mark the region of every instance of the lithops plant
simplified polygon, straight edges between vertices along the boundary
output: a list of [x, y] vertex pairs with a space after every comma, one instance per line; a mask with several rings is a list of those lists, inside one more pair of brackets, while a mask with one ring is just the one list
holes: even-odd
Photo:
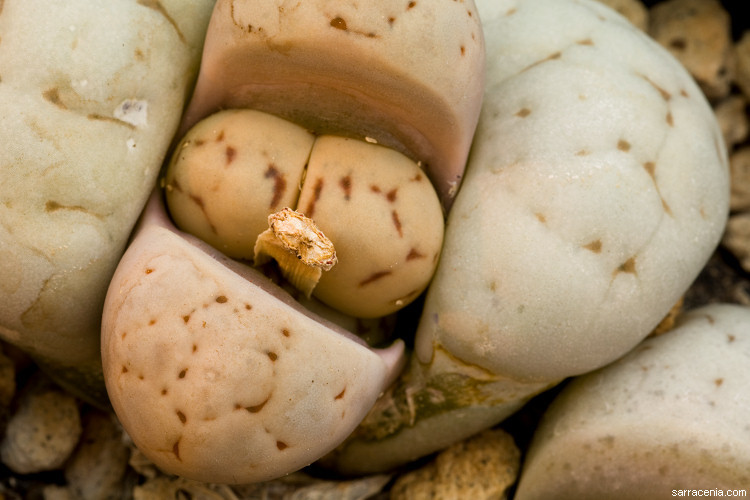
[[402, 367], [403, 342], [399, 340], [386, 350], [370, 350], [362, 340], [305, 309], [253, 268], [229, 259], [205, 243], [174, 228], [157, 191], [148, 205], [139, 229], [115, 273], [104, 309], [102, 353], [108, 392], [117, 415], [139, 449], [163, 470], [193, 479], [212, 482], [245, 483], [274, 478], [307, 465], [340, 443], [359, 423], [384, 388], [391, 383]]
[[[292, 264], [298, 261], [331, 269], [314, 275], [301, 291], [318, 295], [346, 316], [385, 316], [415, 299], [428, 284], [439, 257], [443, 233], [443, 209], [449, 205], [461, 176], [479, 111], [483, 86], [483, 37], [473, 2], [446, 2], [438, 8], [388, 1], [355, 8], [311, 1], [291, 8], [282, 2], [218, 2], [210, 24], [198, 84], [185, 119], [186, 138], [178, 140], [162, 186], [175, 222], [214, 246], [174, 228], [157, 192], [111, 284], [103, 314], [102, 354], [108, 391], [115, 411], [138, 447], [165, 471], [212, 482], [251, 482], [280, 476], [311, 463], [343, 442], [405, 365], [402, 340], [385, 350], [371, 350], [360, 340], [301, 306], [263, 275], [227, 255], [259, 264], [269, 257], [282, 264], [282, 273], [291, 281], [305, 284]], [[278, 33], [269, 13], [290, 24]], [[428, 179], [428, 170], [441, 187], [436, 190]], [[243, 108], [214, 113], [225, 107]]]
[[101, 312], [107, 287], [132, 229], [150, 193], [178, 124], [189, 89], [197, 72], [203, 39], [213, 4], [212, 0], [112, 1], [77, 0], [61, 3], [31, 0], [7, 0], [0, 3], [0, 106], [0, 173], [0, 337], [30, 353], [58, 381], [88, 400], [106, 405], [99, 350]]
[[685, 313], [675, 329], [666, 334], [646, 340], [628, 355], [610, 366], [572, 381], [553, 402], [536, 432], [526, 458], [516, 497], [520, 500], [543, 498], [673, 498], [675, 491], [745, 489], [750, 482], [750, 431], [747, 418], [750, 406], [750, 309], [738, 305], [716, 304]]
[[[337, 310], [358, 318], [382, 317], [401, 309], [419, 296], [432, 277], [442, 246], [444, 220], [439, 199], [432, 185], [417, 163], [400, 153], [380, 145], [354, 139], [327, 135], [316, 137], [296, 124], [255, 110], [223, 110], [197, 123], [179, 144], [167, 170], [164, 184], [169, 212], [180, 228], [206, 241], [227, 255], [261, 264], [271, 258], [277, 261], [288, 279], [307, 295], [311, 294]], [[299, 253], [273, 251], [275, 238], [269, 226], [269, 217], [280, 216], [285, 208], [292, 208], [313, 221], [332, 246], [331, 261], [322, 266], [298, 264]]]
[[409, 370], [379, 402], [354, 435], [326, 461], [343, 471], [359, 473], [387, 469], [443, 447], [504, 419], [534, 394], [568, 377], [599, 368], [628, 352], [654, 328], [686, 290], [718, 243], [728, 215], [728, 166], [719, 128], [703, 95], [685, 70], [665, 51], [613, 11], [593, 1], [535, 0], [478, 1], [487, 47], [487, 87], [482, 111], [464, 181], [449, 215], [441, 259], [426, 298]]

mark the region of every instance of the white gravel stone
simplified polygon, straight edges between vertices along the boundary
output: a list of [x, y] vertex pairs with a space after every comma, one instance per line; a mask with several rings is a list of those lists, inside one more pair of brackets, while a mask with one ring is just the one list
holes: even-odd
[[507, 489], [516, 482], [520, 467], [520, 453], [512, 437], [500, 429], [485, 431], [471, 439], [455, 444], [438, 455], [434, 461], [421, 468], [401, 476], [395, 483], [391, 492], [390, 500], [428, 500], [444, 498], [464, 498], [476, 500], [499, 500], [508, 498]]
[[93, 411], [86, 416], [85, 428], [78, 448], [65, 467], [65, 476], [68, 481], [69, 487], [76, 499], [85, 500], [103, 500], [113, 498], [126, 498], [121, 494], [123, 478], [125, 474], [130, 453], [128, 448], [122, 437], [122, 430], [112, 414], [97, 411]]
[[667, 0], [657, 4], [651, 9], [649, 34], [674, 55], [695, 78], [709, 99], [721, 99], [729, 94], [731, 82], [734, 76], [733, 50], [729, 15], [718, 0]]
[[18, 410], [10, 419], [5, 435], [0, 446], [0, 458], [4, 464], [16, 473], [25, 474], [57, 469], [61, 467], [76, 446], [82, 431], [78, 405], [74, 397], [44, 381], [35, 381], [21, 397]]
[[743, 143], [748, 137], [749, 129], [748, 102], [742, 95], [736, 94], [728, 97], [717, 104], [714, 108], [714, 110], [722, 132], [726, 146], [730, 150], [737, 145]]
[[750, 212], [746, 212], [732, 216], [729, 220], [724, 238], [723, 243], [737, 258], [742, 266], [746, 271], [750, 271]]
[[731, 209], [734, 211], [746, 211], [750, 210], [750, 144], [737, 149], [730, 157], [731, 185]]

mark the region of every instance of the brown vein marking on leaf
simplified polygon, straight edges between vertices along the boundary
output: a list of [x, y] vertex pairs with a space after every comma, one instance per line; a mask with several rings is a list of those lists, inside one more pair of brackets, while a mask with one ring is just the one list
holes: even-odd
[[619, 266], [613, 273], [613, 277], [617, 276], [618, 274], [623, 273], [637, 275], [636, 264], [636, 257], [631, 257]]
[[544, 63], [555, 60], [560, 59], [562, 55], [560, 51], [553, 53], [543, 59], [537, 61], [522, 69], [521, 72], [524, 72]]
[[313, 193], [312, 197], [309, 201], [305, 211], [305, 215], [310, 218], [312, 218], [315, 210], [315, 206], [320, 197], [324, 184], [323, 178], [318, 178], [313, 188]]
[[45, 211], [48, 213], [56, 212], [61, 210], [70, 211], [80, 212], [97, 218], [101, 220], [105, 218], [102, 215], [92, 212], [84, 207], [79, 205], [63, 205], [58, 202], [53, 200], [48, 200], [45, 205]]
[[400, 219], [396, 210], [393, 210], [391, 216], [392, 214], [392, 220], [395, 227], [400, 237], [403, 237], [403, 233], [402, 226]]
[[412, 247], [406, 257], [406, 261], [410, 261], [416, 259], [420, 259], [425, 258], [425, 255], [421, 254], [417, 249], [413, 248]]
[[[56, 106], [61, 109], [66, 110], [69, 108], [63, 103], [59, 93], [59, 88], [55, 87], [47, 90], [42, 93], [43, 98]], [[0, 6], [1, 9], [1, 3]]]
[[673, 217], [673, 213], [670, 206], [667, 203], [661, 195], [660, 194], [663, 210], [664, 208], [665, 213], [671, 217]]
[[596, 253], [600, 253], [602, 249], [602, 244], [601, 240], [596, 240], [591, 242], [583, 246], [583, 248], [593, 252]]
[[361, 287], [368, 285], [393, 273], [388, 270], [386, 271], [379, 271], [374, 273], [367, 278], [358, 283], [358, 286]]
[[245, 407], [246, 410], [251, 413], [256, 413], [260, 412], [267, 403], [269, 401], [270, 397], [265, 400], [259, 404], [257, 405]]
[[346, 201], [349, 201], [351, 197], [352, 183], [351, 176], [347, 175], [340, 179], [339, 184], [344, 192], [344, 197]]
[[286, 188], [286, 181], [283, 174], [279, 171], [273, 163], [270, 163], [264, 175], [265, 178], [269, 179], [273, 179], [274, 182], [273, 195], [269, 206], [272, 210], [276, 208], [280, 202]]
[[640, 75], [644, 80], [648, 82], [651, 86], [657, 90], [662, 98], [666, 101], [669, 101], [672, 97], [670, 93], [660, 86], [658, 85], [645, 75]]
[[655, 173], [656, 166], [655, 162], [649, 161], [644, 163], [643, 162], [643, 167], [649, 175], [654, 185], [656, 191], [661, 200], [662, 206], [664, 210], [669, 216], [673, 216], [673, 212], [662, 195], [660, 191], [659, 186], [656, 180]]
[[109, 122], [124, 126], [134, 130], [136, 126], [130, 123], [120, 119], [113, 117], [103, 115], [96, 113], [92, 113], [86, 116], [88, 119], [93, 120]]
[[651, 179], [655, 181], [655, 169], [656, 165], [655, 162], [649, 161], [643, 164], [644, 169], [645, 169], [651, 178]]
[[143, 6], [154, 10], [160, 14], [172, 25], [176, 32], [179, 38], [182, 43], [187, 43], [186, 39], [184, 35], [176, 22], [169, 14], [163, 6], [159, 0], [138, 0], [137, 3]]
[[230, 165], [234, 160], [237, 152], [235, 148], [231, 146], [227, 146], [225, 150], [226, 166]]

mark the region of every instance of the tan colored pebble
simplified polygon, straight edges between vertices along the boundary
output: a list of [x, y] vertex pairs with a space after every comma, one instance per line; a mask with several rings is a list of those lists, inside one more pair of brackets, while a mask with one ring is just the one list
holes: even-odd
[[640, 0], [597, 0], [601, 3], [604, 4], [613, 9], [625, 17], [634, 25], [642, 31], [647, 31], [649, 22], [649, 15], [648, 10]]
[[713, 100], [724, 98], [729, 94], [731, 82], [733, 78], [733, 56], [730, 21], [729, 16], [718, 0], [668, 0], [657, 4], [650, 10], [650, 19], [649, 34], [668, 50], [684, 65], [697, 81], [708, 98]]
[[731, 154], [730, 159], [731, 185], [731, 190], [730, 207], [732, 211], [745, 211], [750, 210], [750, 146], [744, 146], [739, 148]]
[[225, 485], [217, 485], [193, 481], [178, 477], [159, 476], [145, 482], [145, 483], [134, 488], [133, 497], [134, 500], [155, 500], [189, 498], [196, 500], [238, 500], [237, 495], [233, 492], [231, 488]]
[[720, 102], [713, 108], [721, 129], [726, 146], [730, 150], [736, 145], [745, 141], [748, 137], [748, 132], [750, 128], [747, 105], [747, 100], [743, 95], [736, 94], [728, 97]]
[[125, 498], [122, 492], [122, 481], [126, 471], [129, 454], [129, 450], [122, 437], [122, 429], [111, 414], [98, 411], [91, 411], [86, 417], [86, 422], [80, 445], [65, 468], [65, 476], [74, 498], [86, 500], [105, 500], [111, 498]]
[[730, 217], [728, 222], [726, 232], [722, 242], [735, 256], [746, 271], [750, 271], [750, 212], [746, 212]]
[[256, 483], [249, 483], [238, 485], [233, 485], [232, 489], [241, 499], [281, 499], [288, 500], [288, 496], [294, 494], [295, 491], [317, 484], [324, 480], [309, 475], [304, 471], [297, 471], [273, 480]]
[[[42, 491], [42, 496], [44, 500], [74, 500], [76, 499], [68, 488], [65, 486], [51, 484], [44, 487]], [[0, 493], [0, 499], [4, 499]]]
[[369, 499], [381, 492], [391, 478], [389, 475], [373, 475], [358, 479], [343, 481], [323, 481], [298, 489], [292, 493], [284, 496], [284, 500], [352, 500]]
[[734, 49], [736, 64], [735, 82], [749, 100], [750, 98], [750, 30], [744, 32], [738, 43], [735, 45]]
[[20, 474], [25, 474], [58, 469], [63, 465], [75, 447], [82, 432], [78, 404], [74, 397], [52, 385], [45, 382], [35, 381], [21, 397], [18, 410], [11, 418], [0, 447], [0, 458], [10, 469]]
[[439, 454], [434, 461], [421, 468], [403, 475], [395, 483], [391, 492], [391, 500], [463, 499], [468, 498], [475, 500], [506, 499], [506, 490], [515, 483], [519, 472], [520, 453], [511, 436], [502, 430], [487, 430], [472, 438], [454, 445]]

